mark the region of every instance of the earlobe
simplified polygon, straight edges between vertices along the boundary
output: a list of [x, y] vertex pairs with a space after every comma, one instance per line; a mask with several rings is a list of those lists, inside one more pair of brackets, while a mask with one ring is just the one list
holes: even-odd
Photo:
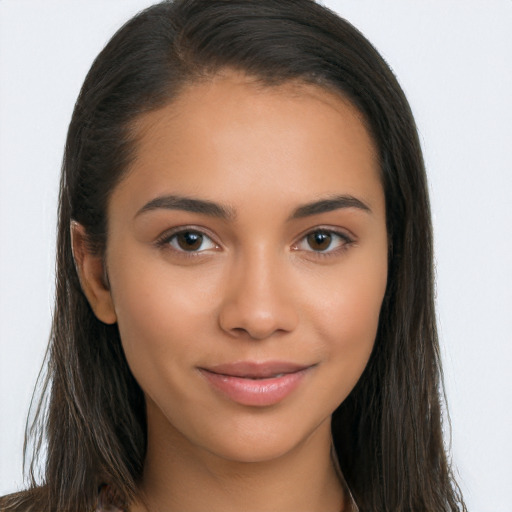
[[97, 318], [104, 323], [109, 324], [113, 324], [117, 322], [117, 317], [115, 311], [107, 276], [103, 256], [92, 253], [87, 243], [87, 235], [84, 227], [76, 221], [72, 221], [70, 227], [72, 250], [76, 268], [82, 289]]

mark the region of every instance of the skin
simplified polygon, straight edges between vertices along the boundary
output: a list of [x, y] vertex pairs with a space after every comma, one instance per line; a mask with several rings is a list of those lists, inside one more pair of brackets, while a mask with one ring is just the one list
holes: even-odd
[[[109, 203], [107, 252], [104, 259], [87, 252], [82, 226], [72, 226], [74, 252], [85, 292], [98, 318], [107, 324], [117, 322], [129, 366], [144, 392], [147, 400], [148, 448], [140, 500], [131, 510], [174, 511], [339, 511], [344, 494], [330, 456], [332, 411], [347, 397], [364, 370], [374, 344], [387, 277], [387, 240], [384, 197], [375, 148], [356, 108], [339, 96], [314, 86], [293, 83], [265, 88], [243, 75], [226, 72], [208, 82], [190, 86], [171, 104], [137, 120], [137, 157], [125, 179], [115, 188]], [[244, 406], [217, 392], [204, 378], [198, 368], [244, 360], [255, 361], [288, 361], [309, 366], [298, 387], [281, 401], [269, 406]], [[228, 218], [167, 207], [150, 201], [169, 195], [211, 201], [223, 206]], [[292, 217], [300, 206], [339, 196], [359, 200], [330, 206], [331, 210]], [[184, 250], [174, 232], [188, 229], [204, 235], [197, 251]], [[319, 245], [309, 234], [322, 231], [328, 242]]]

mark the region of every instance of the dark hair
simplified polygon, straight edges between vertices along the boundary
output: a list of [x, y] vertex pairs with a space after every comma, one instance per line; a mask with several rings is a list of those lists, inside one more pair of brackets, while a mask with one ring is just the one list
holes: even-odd
[[[388, 285], [382, 307], [377, 337], [370, 361], [354, 390], [333, 414], [332, 432], [341, 470], [361, 511], [444, 511], [467, 510], [453, 478], [443, 442], [441, 409], [443, 386], [435, 319], [432, 233], [426, 176], [416, 128], [407, 100], [387, 64], [364, 36], [345, 20], [311, 0], [178, 0], [159, 3], [138, 14], [119, 30], [96, 59], [80, 92], [69, 128], [62, 171], [59, 212], [56, 302], [43, 394], [26, 434], [36, 436], [31, 469], [32, 489], [12, 499], [12, 504], [31, 503], [39, 510], [92, 510], [101, 484], [109, 483], [127, 504], [134, 498], [143, 467], [146, 442], [145, 404], [142, 392], [127, 366], [116, 325], [104, 325], [94, 315], [82, 291], [73, 260], [69, 225], [73, 219], [85, 227], [91, 249], [102, 255], [107, 243], [107, 205], [113, 189], [122, 179], [135, 155], [134, 124], [141, 114], [170, 103], [187, 84], [210, 79], [225, 68], [240, 71], [269, 87], [291, 81], [312, 84], [340, 93], [360, 111], [377, 148], [385, 196], [389, 249]], [[36, 486], [35, 467], [43, 449], [47, 449], [42, 485]]]

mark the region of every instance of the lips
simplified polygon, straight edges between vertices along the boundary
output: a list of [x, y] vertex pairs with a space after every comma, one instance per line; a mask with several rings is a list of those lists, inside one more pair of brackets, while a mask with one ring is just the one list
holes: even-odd
[[270, 406], [282, 401], [296, 389], [314, 365], [303, 365], [295, 363], [279, 361], [257, 362], [250, 362], [245, 361], [234, 363], [222, 364], [199, 369], [202, 375], [215, 391], [237, 403], [249, 406]]
[[300, 371], [308, 367], [308, 365], [302, 365], [290, 362], [271, 361], [267, 362], [255, 362], [243, 361], [240, 362], [216, 365], [206, 368], [206, 370], [215, 373], [228, 376], [255, 379], [263, 379], [296, 372]]

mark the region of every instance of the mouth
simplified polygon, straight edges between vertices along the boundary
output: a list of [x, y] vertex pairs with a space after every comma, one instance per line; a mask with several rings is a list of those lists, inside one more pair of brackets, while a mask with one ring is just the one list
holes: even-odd
[[224, 397], [243, 405], [260, 407], [273, 405], [283, 400], [297, 389], [308, 373], [315, 365], [304, 365], [288, 362], [277, 361], [259, 362], [245, 362], [240, 362], [217, 365], [206, 368], [199, 368], [199, 371], [213, 389]]

